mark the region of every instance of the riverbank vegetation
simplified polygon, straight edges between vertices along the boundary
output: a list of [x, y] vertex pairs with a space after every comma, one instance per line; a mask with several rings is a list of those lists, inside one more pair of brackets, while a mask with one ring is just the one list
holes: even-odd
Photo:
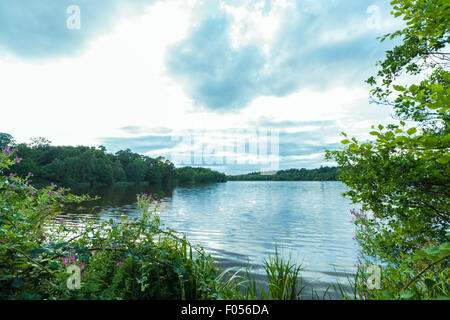
[[343, 149], [336, 151], [328, 151], [327, 157], [336, 161], [343, 169], [341, 173], [342, 181], [350, 188], [346, 194], [356, 203], [362, 204], [362, 209], [352, 212], [357, 231], [356, 239], [361, 248], [360, 266], [367, 280], [366, 266], [375, 265], [381, 267], [381, 288], [374, 288], [363, 281], [359, 283], [360, 292], [373, 299], [445, 299], [449, 299], [450, 215], [450, 127], [450, 74], [448, 69], [450, 61], [448, 50], [450, 39], [450, 5], [448, 1], [406, 1], [392, 0], [395, 17], [402, 17], [406, 24], [406, 28], [384, 36], [381, 40], [396, 39], [401, 43], [386, 53], [385, 59], [377, 64], [380, 68], [377, 75], [368, 79], [367, 83], [373, 87], [372, 100], [379, 104], [387, 104], [393, 108], [395, 117], [390, 125], [373, 127], [370, 135], [374, 136], [374, 141], [359, 141], [344, 134]]
[[[250, 272], [245, 275], [218, 270], [212, 257], [173, 230], [162, 229], [157, 213], [149, 210], [152, 199], [149, 195], [138, 195], [137, 201], [141, 214], [136, 219], [122, 212], [115, 220], [82, 220], [73, 225], [58, 216], [65, 204], [92, 200], [86, 196], [75, 196], [53, 183], [39, 189], [30, 184], [33, 177], [48, 182], [70, 182], [109, 183], [120, 181], [140, 182], [143, 178], [154, 183], [166, 183], [176, 176], [173, 166], [168, 160], [143, 157], [126, 150], [110, 155], [101, 148], [75, 147], [51, 147], [45, 140], [39, 139], [28, 145], [11, 146], [11, 138], [3, 134], [0, 138], [3, 150], [0, 154], [0, 299], [297, 299], [302, 297], [301, 267], [276, 255], [267, 259], [265, 266], [268, 284], [264, 285], [253, 279]], [[327, 158], [336, 161], [341, 169], [340, 178], [350, 189], [344, 194], [363, 207], [351, 212], [356, 230], [355, 238], [361, 250], [357, 276], [353, 279], [351, 295], [344, 292], [338, 283], [337, 290], [341, 290], [341, 297], [357, 299], [449, 299], [449, 268], [450, 132], [449, 128], [450, 106], [449, 67], [450, 18], [448, 1], [393, 0], [393, 15], [405, 19], [406, 27], [382, 38], [397, 38], [400, 44], [386, 53], [386, 59], [378, 63], [381, 70], [366, 82], [375, 87], [372, 91], [374, 101], [391, 105], [396, 113], [393, 123], [386, 126], [380, 125], [369, 132], [375, 140], [362, 142], [343, 133], [342, 149], [327, 152]], [[420, 80], [410, 84], [398, 84], [401, 73]], [[192, 167], [182, 170], [179, 179], [190, 181]], [[198, 176], [208, 175], [219, 178], [208, 171], [196, 169]], [[12, 166], [18, 175], [11, 173]]]
[[285, 299], [298, 299], [302, 290], [298, 283], [300, 268], [290, 262], [286, 262], [277, 255], [268, 259], [265, 266], [269, 279], [266, 289], [252, 280], [250, 275], [247, 279], [216, 268], [214, 259], [201, 248], [190, 244], [186, 238], [172, 230], [164, 230], [154, 209], [150, 210], [152, 199], [148, 194], [137, 194], [137, 201], [140, 212], [139, 217], [131, 217], [124, 213], [119, 214], [117, 218], [108, 220], [82, 219], [73, 225], [58, 216], [66, 204], [94, 200], [86, 196], [76, 196], [66, 193], [65, 189], [52, 184], [44, 188], [36, 188], [29, 184], [28, 178], [3, 174], [13, 165], [19, 161], [7, 147], [0, 155], [0, 299], [211, 299], [252, 299], [256, 298]]
[[338, 181], [338, 167], [333, 167], [321, 166], [320, 168], [312, 169], [296, 169], [280, 170], [275, 173], [271, 174], [257, 172], [241, 175], [231, 175], [227, 176], [227, 181]]
[[0, 150], [9, 147], [15, 150], [15, 154], [20, 161], [13, 166], [11, 171], [23, 177], [32, 172], [33, 184], [42, 186], [54, 183], [68, 187], [81, 183], [87, 183], [92, 186], [108, 186], [114, 183], [134, 183], [147, 182], [152, 185], [160, 185], [164, 186], [181, 184], [225, 182], [226, 178], [224, 174], [206, 168], [177, 168], [168, 160], [161, 157], [153, 158], [135, 153], [128, 149], [119, 151], [114, 154], [107, 153], [105, 147], [69, 146], [52, 146], [49, 141], [44, 138], [34, 138], [31, 143], [15, 144], [14, 139], [10, 134], [0, 133]]

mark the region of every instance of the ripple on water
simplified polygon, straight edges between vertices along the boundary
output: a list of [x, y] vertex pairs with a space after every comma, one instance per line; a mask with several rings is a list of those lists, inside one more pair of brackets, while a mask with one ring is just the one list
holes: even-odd
[[[264, 259], [275, 252], [275, 244], [282, 256], [303, 264], [304, 268], [303, 274], [306, 280], [329, 284], [354, 273], [357, 253], [357, 248], [352, 239], [354, 232], [353, 225], [349, 223], [350, 218], [349, 211], [354, 206], [340, 195], [347, 189], [341, 182], [228, 182], [220, 184], [187, 188], [178, 187], [171, 191], [169, 197], [162, 197], [158, 208], [162, 224], [185, 234], [192, 243], [201, 245], [219, 260], [219, 265], [242, 267], [250, 264], [255, 267], [255, 272], [262, 274]], [[114, 217], [124, 211], [131, 216], [137, 216], [137, 209], [134, 197], [137, 192], [154, 193], [150, 190], [133, 188], [120, 190], [120, 200], [114, 191], [104, 192], [102, 202], [91, 207], [92, 211], [103, 218]], [[83, 215], [86, 211], [72, 212], [65, 216], [74, 219]]]

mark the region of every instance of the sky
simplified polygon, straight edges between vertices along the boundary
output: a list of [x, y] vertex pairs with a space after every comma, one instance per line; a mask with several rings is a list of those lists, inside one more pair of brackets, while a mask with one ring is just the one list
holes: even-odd
[[324, 161], [324, 151], [339, 148], [343, 131], [362, 140], [369, 139], [370, 125], [390, 122], [391, 111], [388, 107], [368, 103], [370, 88], [364, 81], [378, 70], [375, 65], [394, 44], [388, 41], [380, 43], [377, 37], [401, 28], [401, 22], [391, 17], [389, 1], [341, 0], [260, 0], [254, 1], [174, 0], [2, 0], [0, 6], [0, 132], [10, 133], [17, 142], [29, 142], [31, 137], [45, 137], [55, 145], [73, 145], [106, 146], [108, 153], [126, 149], [153, 157], [162, 156], [181, 166], [188, 165], [210, 167], [229, 174], [296, 168], [315, 168], [333, 163]]

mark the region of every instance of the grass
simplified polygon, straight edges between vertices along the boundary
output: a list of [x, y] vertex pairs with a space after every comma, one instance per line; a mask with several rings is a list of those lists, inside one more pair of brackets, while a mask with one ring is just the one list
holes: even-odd
[[279, 254], [276, 247], [274, 255], [270, 255], [264, 262], [264, 267], [267, 283], [257, 280], [250, 267], [237, 269], [233, 274], [233, 267], [222, 272], [218, 278], [225, 299], [260, 300], [296, 300], [301, 298], [305, 286], [302, 285], [302, 279], [301, 274], [302, 266], [292, 262], [291, 258], [285, 260]]
[[358, 273], [353, 280], [347, 276], [348, 286], [344, 286], [338, 279], [335, 284], [330, 284], [324, 292], [320, 293], [312, 287], [310, 294], [306, 294], [306, 285], [301, 274], [303, 267], [292, 262], [291, 258], [287, 259], [282, 258], [279, 254], [277, 248], [275, 248], [275, 254], [270, 256], [264, 261], [265, 281], [258, 280], [250, 267], [236, 269], [232, 268], [225, 270], [218, 276], [217, 280], [219, 284], [223, 299], [250, 300], [298, 300], [303, 299], [324, 300], [343, 299], [347, 300], [352, 299], [356, 300], [360, 298], [357, 289]]

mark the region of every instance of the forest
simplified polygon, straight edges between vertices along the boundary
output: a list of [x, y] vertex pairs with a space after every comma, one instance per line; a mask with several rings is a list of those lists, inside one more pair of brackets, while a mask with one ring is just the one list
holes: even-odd
[[21, 177], [28, 177], [34, 185], [41, 186], [53, 183], [68, 187], [78, 183], [87, 183], [93, 186], [109, 185], [122, 182], [134, 183], [147, 182], [153, 185], [169, 185], [216, 182], [226, 182], [225, 174], [205, 168], [194, 168], [190, 167], [176, 168], [173, 163], [162, 157], [153, 158], [133, 152], [129, 149], [119, 151], [114, 154], [107, 153], [105, 147], [71, 146], [52, 146], [49, 141], [44, 138], [33, 138], [30, 143], [16, 144], [14, 138], [6, 133], [0, 133], [0, 151], [9, 146], [14, 149], [18, 158], [17, 163], [12, 166], [8, 174], [16, 174]]
[[275, 174], [271, 175], [263, 174], [260, 172], [255, 172], [247, 174], [241, 175], [226, 176], [228, 181], [338, 181], [338, 167], [321, 166], [320, 168], [312, 169], [296, 169], [280, 170]]

